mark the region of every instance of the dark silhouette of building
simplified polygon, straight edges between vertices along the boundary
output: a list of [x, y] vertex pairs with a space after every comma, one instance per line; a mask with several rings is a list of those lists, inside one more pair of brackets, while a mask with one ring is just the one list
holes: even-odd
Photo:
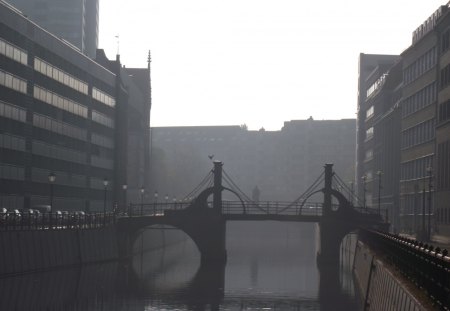
[[99, 0], [8, 0], [8, 2], [23, 12], [29, 18], [40, 26], [57, 36], [69, 42], [78, 48], [84, 54], [94, 59], [98, 43], [98, 30]]
[[171, 198], [181, 199], [199, 183], [210, 169], [211, 161], [207, 155], [214, 155], [214, 159], [224, 161], [224, 171], [229, 174], [239, 187], [250, 197], [254, 188], [258, 185], [261, 201], [271, 200], [292, 201], [305, 191], [321, 173], [326, 162], [334, 163], [337, 173], [349, 182], [354, 177], [355, 119], [335, 120], [316, 120], [310, 119], [285, 122], [281, 131], [249, 131], [243, 126], [204, 126], [182, 127], [152, 127], [152, 166], [151, 170], [153, 191], [168, 193]]
[[150, 90], [150, 61], [147, 68], [127, 69], [121, 65], [119, 56], [113, 61], [108, 60], [102, 50], [98, 50], [98, 57], [96, 62], [82, 54], [78, 50], [37, 25], [6, 3], [0, 0], [0, 196], [1, 206], [11, 208], [31, 207], [40, 204], [48, 204], [50, 188], [48, 176], [51, 172], [57, 176], [54, 185], [54, 205], [55, 209], [102, 211], [104, 206], [105, 190], [108, 210], [115, 204], [125, 204], [127, 192], [134, 199], [141, 187], [148, 187], [148, 166], [149, 118], [151, 97]]

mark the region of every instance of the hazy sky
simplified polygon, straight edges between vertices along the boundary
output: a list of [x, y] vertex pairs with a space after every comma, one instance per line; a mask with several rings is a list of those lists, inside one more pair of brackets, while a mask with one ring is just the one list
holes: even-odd
[[152, 54], [152, 99], [151, 126], [214, 125], [233, 125], [246, 124], [252, 129], [280, 130], [284, 121], [309, 118], [320, 119], [356, 118], [356, 110], [358, 53], [399, 54], [411, 44], [411, 33], [440, 6], [447, 3], [443, 0], [345, 0], [341, 1], [289, 0], [229, 0], [225, 1], [211, 0], [100, 0], [100, 48], [105, 48], [108, 58], [115, 58], [118, 44], [115, 36], [119, 34], [121, 62], [128, 67], [146, 67], [148, 49]]

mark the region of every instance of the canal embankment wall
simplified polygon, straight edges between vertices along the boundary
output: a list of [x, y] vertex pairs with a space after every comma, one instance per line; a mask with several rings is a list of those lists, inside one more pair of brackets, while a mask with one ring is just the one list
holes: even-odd
[[358, 241], [356, 247], [353, 268], [355, 279], [356, 287], [360, 300], [363, 305], [363, 310], [410, 310], [414, 311], [425, 310], [430, 310], [426, 303], [426, 299], [420, 299], [421, 293], [407, 280], [400, 274], [383, 262], [382, 258], [378, 257], [368, 246], [361, 241]]
[[98, 262], [104, 262], [118, 259], [118, 251], [116, 226], [113, 225], [100, 228], [82, 229], [42, 230], [22, 230], [0, 231], [0, 275], [7, 275], [46, 270], [53, 268]]

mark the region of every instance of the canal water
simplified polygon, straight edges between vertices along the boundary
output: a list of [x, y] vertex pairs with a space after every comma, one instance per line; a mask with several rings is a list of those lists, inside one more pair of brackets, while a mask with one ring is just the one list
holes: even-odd
[[153, 310], [309, 310], [313, 311], [338, 310], [358, 310], [351, 271], [354, 247], [354, 238], [347, 238], [343, 244], [339, 271], [318, 270], [316, 266], [316, 227], [312, 224], [266, 222], [232, 222], [227, 225], [227, 244], [228, 258], [226, 266], [211, 266], [200, 267], [200, 255], [192, 241], [179, 230], [153, 228], [147, 231], [135, 244], [136, 255], [129, 264], [106, 263], [0, 279], [0, 310], [70, 310], [134, 310], [144, 311]]

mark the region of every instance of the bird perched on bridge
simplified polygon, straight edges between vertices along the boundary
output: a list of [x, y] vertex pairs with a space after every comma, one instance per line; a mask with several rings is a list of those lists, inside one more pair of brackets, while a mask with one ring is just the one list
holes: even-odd
[[208, 157], [211, 161], [214, 157], [213, 153], [212, 155], [208, 155]]

